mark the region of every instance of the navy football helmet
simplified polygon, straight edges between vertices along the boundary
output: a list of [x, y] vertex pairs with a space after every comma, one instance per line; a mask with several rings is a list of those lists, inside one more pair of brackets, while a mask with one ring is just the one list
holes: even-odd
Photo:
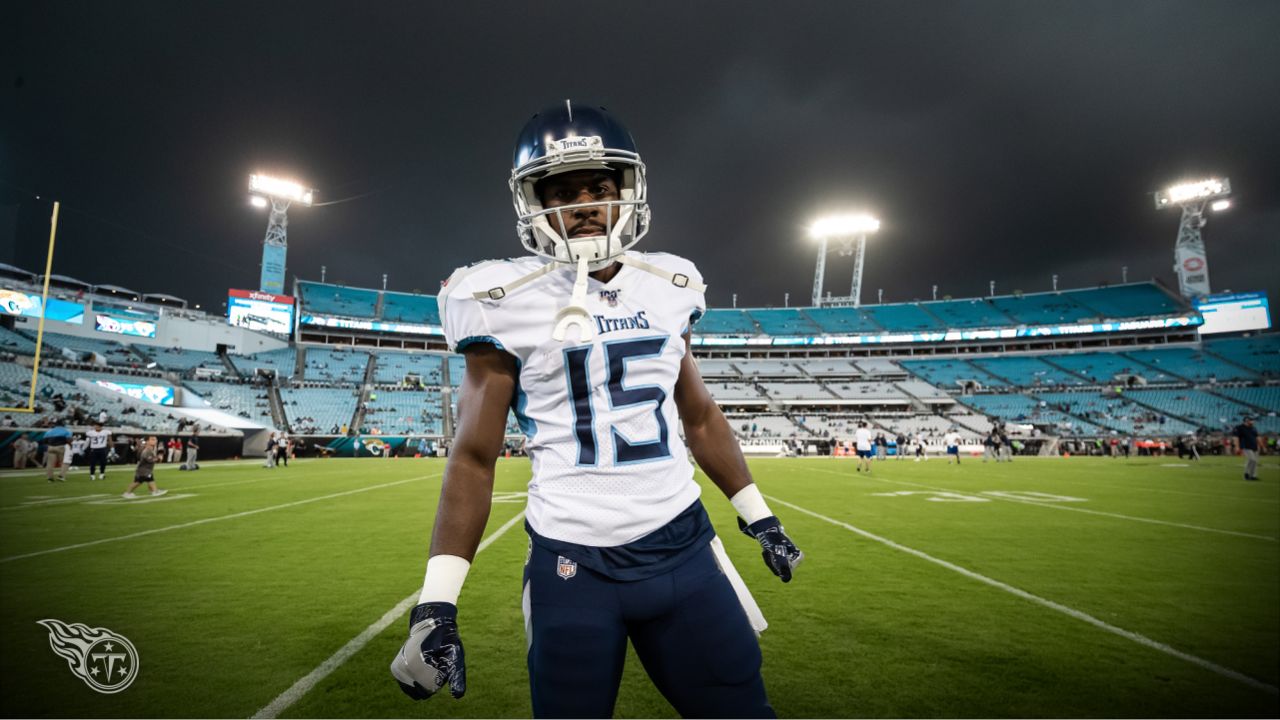
[[[525, 250], [557, 262], [577, 264], [584, 257], [593, 270], [605, 267], [641, 239], [648, 229], [650, 216], [644, 167], [630, 132], [603, 108], [566, 102], [549, 107], [534, 115], [521, 130], [514, 153], [512, 174], [509, 183], [518, 220], [517, 231]], [[565, 205], [554, 208], [544, 208], [536, 190], [537, 181], [552, 175], [586, 169], [612, 170], [619, 179], [619, 200]], [[564, 213], [571, 215], [575, 209], [600, 205], [606, 218], [605, 234], [600, 236], [569, 238], [549, 221], [549, 215]], [[613, 221], [615, 208], [619, 219]], [[561, 221], [559, 228], [569, 225]]]

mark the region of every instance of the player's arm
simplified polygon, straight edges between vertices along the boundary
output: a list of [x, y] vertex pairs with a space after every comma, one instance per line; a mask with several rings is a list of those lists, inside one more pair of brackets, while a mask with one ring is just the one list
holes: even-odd
[[684, 336], [686, 349], [675, 388], [675, 400], [685, 433], [685, 439], [698, 465], [731, 502], [739, 514], [739, 525], [744, 533], [761, 543], [765, 562], [772, 572], [786, 582], [790, 581], [793, 569], [802, 561], [803, 555], [786, 535], [777, 517], [773, 514], [753, 481], [738, 442], [722, 412], [703, 382], [690, 349], [690, 336], [688, 332]]
[[516, 363], [511, 355], [488, 343], [469, 345], [465, 352], [466, 366], [459, 397], [454, 443], [445, 469], [441, 494], [433, 528], [430, 551], [432, 557], [446, 555], [459, 557], [469, 562], [473, 559], [489, 516], [496, 461], [502, 450], [508, 412], [516, 385]]
[[419, 602], [410, 615], [410, 636], [391, 664], [391, 672], [403, 691], [415, 699], [426, 699], [447, 683], [454, 698], [462, 697], [466, 689], [465, 658], [457, 627], [457, 600], [490, 513], [495, 464], [502, 448], [508, 409], [516, 386], [517, 372], [514, 358], [490, 344], [474, 344], [465, 350], [466, 367], [459, 397], [454, 443], [447, 463], [433, 530], [426, 575]]

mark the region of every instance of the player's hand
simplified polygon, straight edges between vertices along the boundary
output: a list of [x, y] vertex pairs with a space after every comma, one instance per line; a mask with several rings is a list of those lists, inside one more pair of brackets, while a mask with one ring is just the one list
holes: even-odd
[[763, 558], [769, 569], [785, 583], [792, 579], [792, 571], [804, 560], [804, 555], [787, 536], [777, 516], [768, 516], [749, 525], [740, 516], [737, 521], [743, 533], [759, 542], [763, 550]]
[[442, 602], [430, 602], [417, 605], [410, 615], [410, 635], [390, 666], [391, 673], [405, 693], [416, 700], [422, 700], [430, 697], [447, 683], [454, 698], [462, 698], [466, 689], [466, 672], [463, 647], [460, 640], [456, 620], [457, 609], [454, 604]]

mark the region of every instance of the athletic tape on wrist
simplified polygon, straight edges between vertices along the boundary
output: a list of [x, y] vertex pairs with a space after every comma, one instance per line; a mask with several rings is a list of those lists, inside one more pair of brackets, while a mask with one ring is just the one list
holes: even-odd
[[739, 514], [749, 525], [774, 514], [770, 510], [757, 486], [753, 483], [747, 486], [730, 498], [731, 503]]
[[422, 592], [419, 599], [419, 604], [429, 602], [446, 602], [456, 605], [461, 590], [470, 567], [470, 562], [460, 557], [451, 555], [435, 555], [428, 560]]

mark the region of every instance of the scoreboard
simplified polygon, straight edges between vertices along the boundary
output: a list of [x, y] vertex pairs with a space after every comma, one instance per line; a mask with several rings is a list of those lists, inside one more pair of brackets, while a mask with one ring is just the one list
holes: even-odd
[[288, 335], [292, 332], [295, 303], [293, 296], [280, 295], [250, 290], [230, 289], [228, 293], [227, 314], [229, 324], [240, 327], [282, 335]]
[[1204, 318], [1204, 323], [1200, 329], [1200, 334], [1208, 334], [1270, 329], [1271, 325], [1269, 314], [1268, 298], [1266, 292], [1250, 292], [1209, 295], [1196, 301], [1196, 308]]

